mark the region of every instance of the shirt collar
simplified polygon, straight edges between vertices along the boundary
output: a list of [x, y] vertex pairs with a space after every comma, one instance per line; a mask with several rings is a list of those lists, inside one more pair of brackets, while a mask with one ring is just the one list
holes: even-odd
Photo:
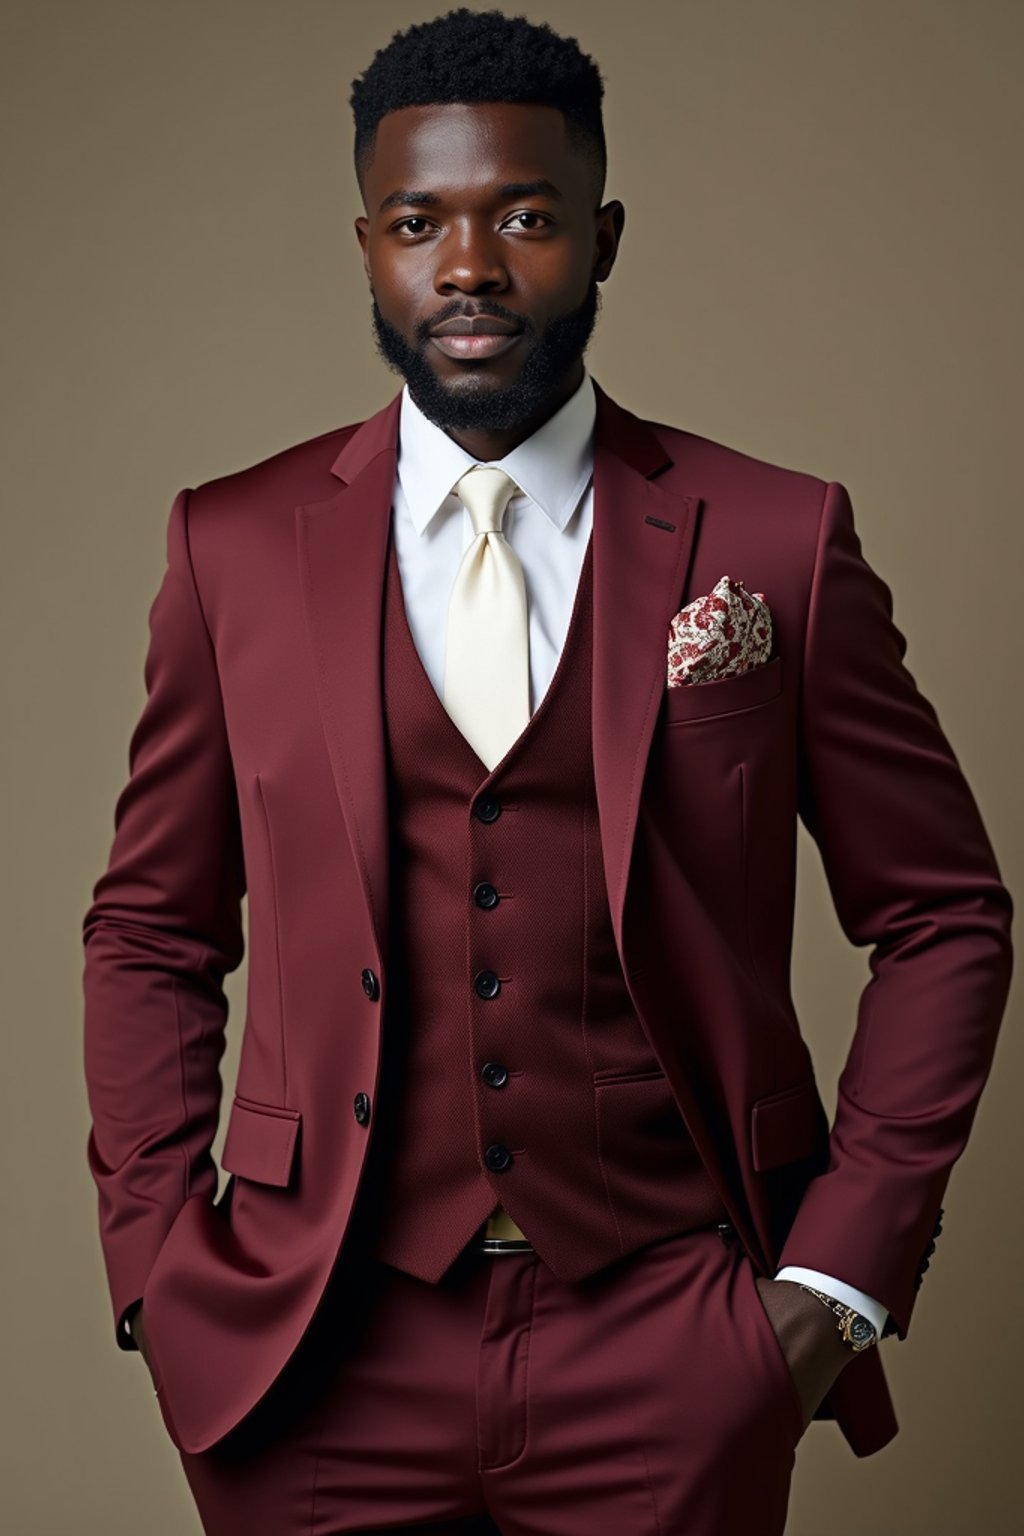
[[[593, 460], [593, 430], [597, 407], [592, 377], [585, 371], [581, 384], [567, 402], [534, 433], [499, 461], [485, 461], [503, 469], [560, 531], [564, 529], [591, 476]], [[477, 461], [423, 413], [412, 399], [407, 385], [403, 387], [400, 410], [397, 472], [415, 529], [422, 535], [459, 479]]]

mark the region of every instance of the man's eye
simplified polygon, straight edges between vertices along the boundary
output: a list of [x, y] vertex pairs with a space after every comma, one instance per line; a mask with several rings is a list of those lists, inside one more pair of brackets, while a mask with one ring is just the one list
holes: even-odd
[[[408, 233], [414, 235], [422, 233], [429, 223], [423, 216], [408, 216], [397, 223], [396, 228], [402, 229], [406, 229]], [[411, 228], [412, 225], [421, 226], [418, 228]]]
[[532, 210], [522, 210], [512, 216], [509, 222], [520, 221], [536, 221], [518, 224], [520, 228], [531, 232], [542, 228], [549, 222], [547, 216]]

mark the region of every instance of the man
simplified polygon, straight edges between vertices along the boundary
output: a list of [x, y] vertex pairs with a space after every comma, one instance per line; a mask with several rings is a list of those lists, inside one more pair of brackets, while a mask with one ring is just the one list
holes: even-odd
[[[591, 379], [582, 360], [624, 227], [623, 204], [605, 201], [600, 74], [574, 42], [524, 20], [460, 10], [397, 35], [355, 84], [356, 165], [366, 213], [356, 221], [380, 351], [406, 385], [378, 414], [176, 496], [169, 519], [167, 571], [152, 609], [146, 688], [110, 860], [85, 919], [86, 1070], [94, 1125], [88, 1142], [119, 1344], [142, 1350], [207, 1532], [493, 1531], [558, 1536], [598, 1532], [782, 1532], [796, 1446], [812, 1417], [835, 1418], [856, 1454], [872, 1454], [896, 1433], [878, 1338], [904, 1336], [993, 1053], [1011, 974], [1011, 899], [952, 749], [907, 668], [888, 589], [863, 558], [846, 489], [630, 414]], [[830, 1132], [788, 989], [798, 816], [818, 843], [843, 931], [873, 956]], [[226, 1009], [222, 978], [242, 960], [240, 900], [249, 893], [247, 1014], [222, 1163], [231, 1176], [220, 1201], [213, 1159]]]

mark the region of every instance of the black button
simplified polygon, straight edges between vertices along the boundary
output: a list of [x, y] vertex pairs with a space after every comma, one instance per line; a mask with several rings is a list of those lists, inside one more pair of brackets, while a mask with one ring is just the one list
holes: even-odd
[[501, 1171], [507, 1168], [512, 1162], [512, 1155], [506, 1146], [501, 1143], [494, 1143], [485, 1150], [485, 1161], [489, 1169], [496, 1171]]
[[473, 808], [473, 814], [480, 820], [486, 823], [494, 822], [501, 813], [501, 803], [495, 796], [489, 793], [484, 793], [476, 801]]
[[508, 1071], [502, 1064], [490, 1061], [483, 1065], [480, 1075], [484, 1081], [493, 1087], [499, 1087], [504, 1085], [508, 1078]]
[[355, 1118], [359, 1124], [364, 1125], [370, 1120], [370, 1099], [365, 1092], [356, 1093], [353, 1103]]
[[494, 970], [483, 970], [478, 973], [474, 979], [474, 987], [478, 995], [484, 998], [494, 998], [500, 990], [500, 980]]
[[376, 1000], [379, 996], [379, 985], [378, 980], [372, 969], [364, 968], [361, 974], [361, 983], [365, 994], [371, 1000]]
[[499, 901], [499, 894], [496, 888], [488, 882], [480, 882], [473, 888], [473, 896], [478, 907], [489, 909], [495, 907]]

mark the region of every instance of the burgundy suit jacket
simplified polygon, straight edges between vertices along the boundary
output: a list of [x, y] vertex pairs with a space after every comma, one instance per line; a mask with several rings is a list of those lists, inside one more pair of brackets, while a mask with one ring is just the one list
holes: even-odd
[[[908, 672], [888, 588], [863, 557], [845, 487], [768, 464], [687, 432], [638, 419], [598, 389], [594, 468], [592, 753], [613, 930], [632, 997], [692, 1134], [759, 1274], [791, 1261], [838, 1275], [882, 1301], [905, 1336], [951, 1168], [964, 1147], [990, 1064], [1011, 976], [1011, 904], [975, 801], [932, 707]], [[388, 986], [388, 825], [380, 666], [381, 617], [400, 396], [377, 414], [176, 496], [167, 525], [167, 568], [151, 609], [145, 705], [132, 736], [110, 859], [85, 918], [85, 1066], [92, 1120], [87, 1157], [99, 1190], [100, 1232], [116, 1321], [141, 1296], [161, 1410], [174, 1443], [195, 1453], [221, 1439], [266, 1392], [300, 1341], [344, 1242], [371, 1134], [355, 1096], [375, 1097]], [[872, 952], [831, 1127], [827, 1122], [789, 988], [798, 821], [816, 841], [844, 935]], [[666, 649], [671, 617], [726, 574], [765, 594], [774, 620], [772, 658], [744, 675], [667, 690]], [[243, 958], [240, 900], [248, 891], [249, 970], [237, 1092], [230, 1107], [222, 1166], [243, 1184], [260, 1251], [238, 1245], [210, 1151], [219, 1121], [226, 1004], [221, 981]], [[850, 1360], [822, 1407], [863, 1456], [897, 1431], [881, 1358], [887, 1345]]]

